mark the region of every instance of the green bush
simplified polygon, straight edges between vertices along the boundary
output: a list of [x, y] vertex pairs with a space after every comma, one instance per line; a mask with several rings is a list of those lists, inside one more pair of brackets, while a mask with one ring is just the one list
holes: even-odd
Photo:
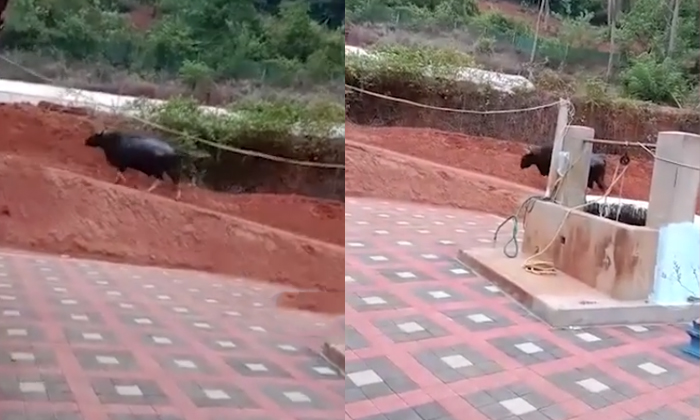
[[679, 65], [671, 59], [657, 60], [652, 54], [644, 54], [633, 60], [631, 66], [622, 73], [621, 78], [623, 88], [626, 95], [630, 98], [674, 106], [678, 106], [684, 99], [689, 90], [689, 86]]
[[[310, 144], [324, 144], [333, 128], [344, 123], [345, 119], [344, 108], [339, 104], [327, 101], [305, 102], [294, 99], [264, 100], [242, 100], [229, 107], [227, 113], [216, 113], [202, 109], [196, 101], [186, 98], [176, 98], [168, 101], [161, 105], [149, 105], [141, 104], [136, 106], [140, 117], [166, 129], [162, 130], [169, 138], [173, 138], [182, 149], [197, 155], [212, 149], [207, 144], [197, 141], [200, 139], [222, 145], [264, 152], [272, 147], [277, 150], [287, 148], [287, 156], [305, 161], [305, 156], [295, 153], [296, 147], [308, 148]], [[288, 141], [290, 137], [308, 140], [295, 144]]]

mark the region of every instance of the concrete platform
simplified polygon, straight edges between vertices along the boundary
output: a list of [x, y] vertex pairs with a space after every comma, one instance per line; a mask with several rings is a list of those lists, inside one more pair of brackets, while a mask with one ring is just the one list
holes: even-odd
[[458, 251], [458, 260], [490, 281], [553, 327], [608, 325], [653, 324], [689, 322], [695, 319], [700, 311], [700, 304], [694, 303], [676, 306], [662, 306], [643, 301], [622, 301], [613, 299], [602, 293], [563, 273], [551, 276], [539, 276], [528, 273], [522, 269], [525, 258], [510, 259], [504, 256], [501, 249], [485, 248], [476, 248]]

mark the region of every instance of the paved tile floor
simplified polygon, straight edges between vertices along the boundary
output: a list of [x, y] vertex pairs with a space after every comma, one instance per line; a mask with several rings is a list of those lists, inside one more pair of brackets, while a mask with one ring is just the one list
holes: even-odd
[[700, 363], [682, 355], [678, 348], [687, 341], [683, 326], [631, 326], [554, 330], [534, 318], [490, 284], [454, 260], [458, 246], [489, 245], [500, 219], [482, 214], [363, 199], [347, 199], [346, 204], [346, 420], [584, 420], [700, 420]]
[[317, 353], [330, 328], [340, 328], [325, 318], [308, 314], [276, 310], [273, 299], [280, 290], [268, 285], [189, 272], [0, 252], [0, 420], [334, 420], [342, 418], [343, 392], [342, 379]]

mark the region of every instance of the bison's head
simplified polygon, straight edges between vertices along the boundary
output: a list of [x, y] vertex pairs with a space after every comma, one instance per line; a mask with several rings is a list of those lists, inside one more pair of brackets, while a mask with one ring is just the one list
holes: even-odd
[[101, 131], [101, 132], [93, 134], [85, 140], [85, 145], [89, 147], [103, 147], [105, 143], [106, 139], [105, 131]]
[[524, 169], [536, 164], [537, 160], [537, 151], [532, 149], [530, 149], [521, 157], [520, 168]]

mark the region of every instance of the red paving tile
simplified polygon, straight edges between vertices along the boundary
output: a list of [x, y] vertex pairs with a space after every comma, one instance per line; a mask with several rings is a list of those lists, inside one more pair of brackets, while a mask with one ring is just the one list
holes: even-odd
[[554, 330], [530, 315], [493, 286], [454, 259], [459, 246], [489, 245], [500, 219], [485, 214], [366, 199], [346, 199], [346, 418], [357, 420], [568, 420], [578, 419], [695, 420], [700, 419], [700, 365], [694, 360], [684, 357], [679, 348], [688, 341], [681, 326], [628, 326]]
[[339, 329], [335, 321], [316, 315], [275, 309], [275, 296], [282, 291], [270, 285], [185, 271], [138, 267], [0, 251], [0, 420], [266, 420], [333, 420], [342, 418], [343, 392], [342, 379], [317, 353], [330, 329]]

